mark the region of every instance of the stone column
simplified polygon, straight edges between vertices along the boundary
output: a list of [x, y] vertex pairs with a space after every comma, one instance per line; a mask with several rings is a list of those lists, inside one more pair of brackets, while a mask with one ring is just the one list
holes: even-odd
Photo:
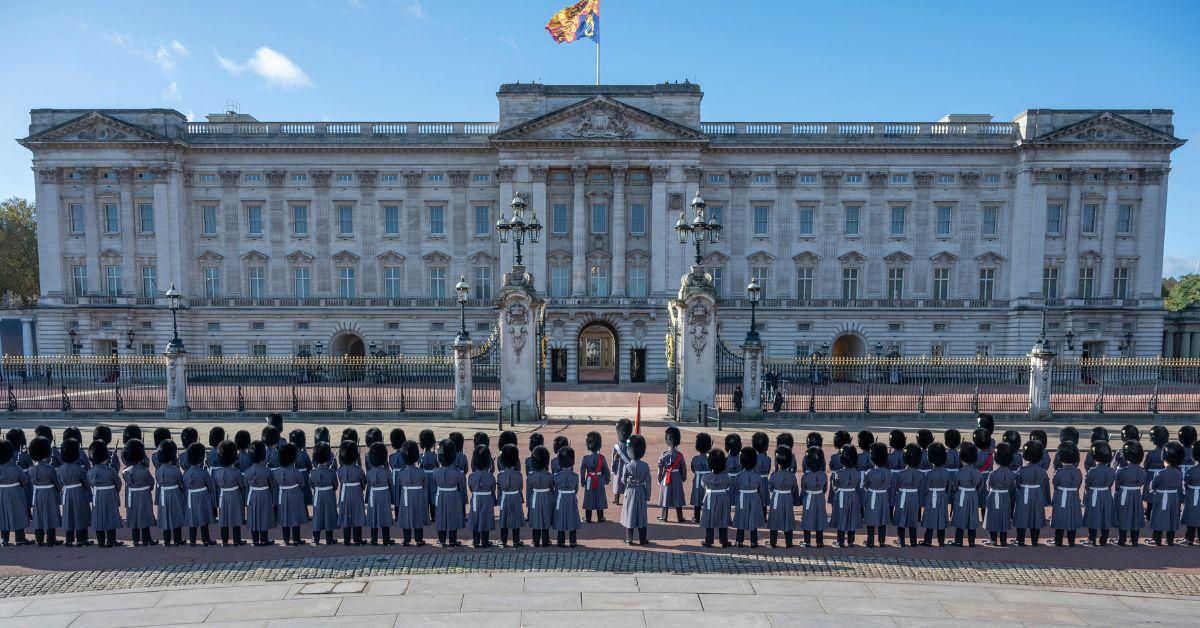
[[532, 181], [531, 194], [529, 205], [533, 215], [537, 215], [544, 228], [538, 243], [528, 243], [528, 266], [533, 279], [533, 285], [539, 293], [548, 294], [549, 288], [549, 267], [546, 252], [551, 229], [552, 213], [549, 203], [546, 184], [548, 168], [544, 166], [530, 166], [529, 171]]
[[310, 228], [314, 244], [315, 266], [314, 270], [315, 288], [313, 296], [330, 296], [335, 294], [332, 273], [332, 232], [336, 227], [332, 214], [330, 191], [331, 171], [315, 171], [310, 173], [314, 195]]
[[[959, 172], [958, 178], [963, 194], [961, 205], [952, 210], [951, 228], [954, 240], [958, 243], [959, 249], [960, 265], [969, 264], [972, 270], [968, 273], [959, 272], [959, 280], [965, 280], [962, 286], [962, 295], [971, 299], [978, 298], [977, 280], [978, 276], [978, 262], [974, 259], [979, 252], [987, 250], [987, 246], [979, 247], [981, 213], [979, 201], [978, 185], [981, 173], [972, 171]], [[1003, 277], [996, 277], [993, 287], [994, 298], [999, 298], [1008, 293], [1002, 284]], [[1040, 278], [1040, 269], [1036, 272]]]
[[468, 420], [474, 418], [473, 393], [473, 383], [471, 358], [473, 343], [469, 336], [457, 336], [453, 344], [455, 377], [455, 401], [453, 413], [453, 420]]
[[358, 225], [355, 230], [360, 230], [362, 236], [361, 263], [361, 282], [363, 296], [377, 296], [381, 293], [378, 263], [378, 246], [380, 239], [377, 234], [380, 219], [376, 198], [376, 185], [378, 172], [374, 170], [362, 170], [355, 173], [355, 177], [359, 185]]
[[723, 235], [727, 235], [730, 251], [730, 262], [724, 282], [727, 287], [726, 294], [739, 296], [739, 287], [747, 285], [748, 275], [746, 256], [750, 230], [753, 217], [748, 200], [748, 184], [750, 171], [731, 171], [729, 175], [730, 181], [730, 201], [725, 213], [725, 228]]
[[764, 286], [768, 298], [787, 298], [795, 296], [795, 265], [791, 258], [796, 238], [795, 234], [797, 209], [794, 199], [796, 171], [777, 171], [775, 175], [777, 190], [777, 203], [773, 210], [773, 224], [778, 226], [778, 232], [771, 235], [771, 246], [776, 262], [768, 280], [774, 282], [774, 286]]
[[1181, 338], [1179, 352], [1179, 358], [1188, 358], [1192, 357], [1193, 348], [1192, 344], [1193, 332], [1184, 331], [1180, 334]]
[[216, 296], [242, 296], [243, 290], [241, 261], [235, 252], [242, 239], [242, 232], [240, 228], [241, 207], [238, 187], [241, 177], [241, 171], [220, 171], [222, 205], [220, 232], [220, 250], [227, 254], [222, 264], [221, 290], [222, 294]]
[[167, 364], [166, 369], [166, 385], [167, 399], [166, 418], [170, 420], [186, 420], [190, 412], [187, 399], [186, 357], [187, 353], [181, 343], [177, 344], [173, 342], [168, 344], [168, 346], [164, 354]]
[[587, 242], [589, 234], [585, 193], [585, 184], [587, 172], [587, 167], [577, 166], [572, 168], [573, 190], [572, 235], [572, 296], [582, 296], [587, 294], [588, 286], [587, 263]]
[[678, 404], [680, 416], [691, 416], [700, 405], [715, 405], [717, 333], [717, 296], [710, 276], [702, 267], [692, 266], [691, 271], [682, 278], [678, 298], [670, 303], [679, 326], [678, 365], [681, 382], [678, 393]]
[[422, 226], [421, 186], [424, 175], [422, 171], [404, 171], [404, 186], [402, 206], [405, 224], [405, 250], [406, 258], [404, 263], [406, 275], [404, 289], [405, 294], [410, 297], [427, 297], [426, 284], [422, 275], [423, 266], [420, 253], [420, 245], [423, 237]]
[[38, 219], [36, 226], [38, 240], [48, 250], [58, 250], [59, 254], [52, 256], [44, 256], [39, 261], [39, 275], [40, 293], [44, 295], [60, 296], [66, 293], [64, 289], [65, 274], [63, 269], [61, 252], [65, 248], [61, 233], [65, 223], [69, 226], [70, 217], [62, 215], [60, 206], [59, 189], [61, 182], [61, 171], [57, 168], [37, 168], [38, 187], [36, 197]]
[[264, 219], [266, 223], [268, 244], [266, 253], [269, 257], [267, 270], [268, 280], [265, 296], [284, 297], [288, 295], [289, 285], [286, 243], [289, 231], [289, 219], [284, 198], [284, 183], [287, 173], [280, 170], [271, 170], [264, 173], [268, 186], [268, 197]]
[[170, 180], [181, 176], [180, 172], [171, 169], [168, 180], [155, 180], [152, 185], [155, 223], [154, 250], [158, 275], [159, 293], [165, 292], [165, 286], [175, 283], [179, 289], [187, 291], [184, 286], [188, 285], [181, 273], [182, 265], [177, 261], [178, 254], [172, 252], [173, 242], [186, 237], [181, 225], [189, 223], [193, 214], [182, 216], [172, 213], [172, 204], [168, 187]]
[[822, 199], [821, 210], [818, 216], [819, 224], [813, 226], [819, 237], [818, 242], [813, 245], [820, 248], [817, 253], [822, 258], [819, 267], [819, 276], [815, 278], [813, 298], [841, 298], [841, 269], [838, 260], [838, 244], [841, 240], [839, 233], [843, 221], [844, 213], [840, 200], [840, 189], [843, 173], [839, 171], [822, 171]]
[[[125, 295], [140, 295], [140, 278], [137, 274], [136, 259], [137, 255], [136, 244], [137, 235], [140, 231], [140, 218], [133, 195], [133, 181], [134, 171], [130, 168], [122, 168], [117, 170], [119, 193], [119, 212], [121, 223], [120, 237], [122, 258], [120, 292]], [[155, 171], [155, 180], [165, 179], [166, 170]], [[160, 227], [155, 223], [156, 230]]]
[[[932, 236], [933, 222], [930, 218], [931, 211], [931, 185], [936, 175], [933, 171], [913, 172], [913, 181], [915, 192], [915, 199], [909, 210], [905, 226], [906, 234], [913, 243], [913, 252], [914, 262], [910, 271], [912, 275], [906, 278], [905, 293], [909, 295], [932, 297], [932, 285], [930, 278], [932, 272], [930, 258], [942, 251], [936, 247], [940, 245]], [[890, 234], [890, 208], [885, 220]]]
[[22, 339], [22, 355], [26, 357], [34, 356], [36, 352], [33, 333], [34, 321], [33, 317], [21, 317]]
[[1030, 405], [1029, 412], [1030, 418], [1037, 420], [1049, 420], [1052, 415], [1050, 404], [1050, 399], [1053, 364], [1056, 355], [1054, 351], [1045, 346], [1044, 337], [1037, 341], [1028, 355], [1030, 360], [1029, 401]]
[[1072, 168], [1068, 174], [1069, 185], [1068, 204], [1062, 218], [1064, 222], [1062, 226], [1064, 241], [1064, 271], [1065, 277], [1060, 277], [1060, 292], [1067, 297], [1074, 297], [1078, 296], [1079, 246], [1080, 225], [1082, 216], [1081, 201], [1082, 192], [1081, 187], [1086, 171], [1081, 168]]
[[501, 348], [501, 368], [500, 399], [502, 407], [509, 407], [513, 404], [520, 403], [520, 419], [535, 419], [538, 415], [537, 367], [538, 351], [537, 325], [544, 302], [537, 297], [532, 284], [532, 279], [522, 266], [515, 266], [505, 276], [504, 286], [499, 299], [500, 303], [499, 329]]
[[[1104, 178], [1106, 189], [1106, 197], [1101, 216], [1098, 216], [1101, 247], [1101, 263], [1098, 271], [1099, 275], [1096, 279], [1098, 283], [1098, 297], [1113, 297], [1113, 277], [1116, 261], [1115, 257], [1116, 239], [1115, 231], [1117, 219], [1119, 190], [1118, 186], [1122, 170], [1109, 168], [1104, 171]], [[1127, 296], [1132, 296], [1131, 292], [1127, 291]]]
[[468, 212], [467, 185], [470, 175], [469, 171], [452, 171], [448, 173], [451, 184], [451, 197], [448, 210], [448, 222], [449, 226], [448, 243], [456, 254], [451, 261], [450, 271], [448, 275], [448, 284], [450, 278], [468, 274]]
[[1045, 262], [1046, 240], [1046, 228], [1049, 170], [1044, 168], [1026, 168], [1017, 172], [1015, 182], [1013, 217], [1011, 222], [1013, 249], [1011, 272], [1010, 295], [1014, 298], [1042, 298], [1042, 269]]
[[753, 420], [761, 418], [762, 410], [762, 355], [763, 347], [760, 341], [748, 339], [742, 346], [744, 362], [743, 371], [743, 393], [742, 408], [740, 418]]
[[1138, 257], [1138, 265], [1135, 273], [1137, 289], [1132, 293], [1139, 298], [1158, 298], [1161, 288], [1164, 237], [1165, 233], [1166, 176], [1168, 172], [1168, 168], [1145, 168], [1141, 174], [1141, 202], [1138, 210], [1139, 216], [1136, 246]]
[[860, 249], [867, 258], [864, 263], [863, 274], [859, 279], [859, 298], [882, 298], [884, 294], [883, 245], [888, 229], [885, 225], [885, 213], [884, 198], [890, 179], [889, 172], [867, 172], [868, 184], [868, 202], [860, 213], [860, 237], [855, 247]]
[[650, 293], [655, 296], [668, 292], [668, 242], [673, 240], [674, 234], [667, 232], [675, 222], [678, 216], [671, 216], [667, 208], [667, 192], [666, 188], [668, 168], [654, 165], [651, 169], [651, 199], [650, 210], [651, 246]]
[[100, 213], [96, 203], [96, 184], [97, 172], [95, 168], [84, 168], [79, 171], [82, 178], [83, 198], [85, 217], [85, 241], [88, 294], [97, 294], [103, 292], [103, 279], [99, 261], [101, 235], [103, 228]]
[[611, 234], [612, 250], [612, 284], [611, 297], [623, 297], [626, 293], [626, 241], [628, 237], [626, 221], [625, 187], [627, 171], [627, 166], [612, 166], [611, 171], [613, 186], [613, 195], [611, 208], [612, 218]]

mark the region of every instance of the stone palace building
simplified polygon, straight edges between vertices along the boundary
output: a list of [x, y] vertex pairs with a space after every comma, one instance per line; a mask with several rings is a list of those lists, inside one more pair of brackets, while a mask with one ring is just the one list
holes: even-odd
[[36, 109], [23, 145], [32, 151], [36, 176], [42, 295], [36, 312], [38, 353], [159, 353], [171, 335], [171, 317], [161, 293], [173, 282], [187, 298], [180, 330], [192, 354], [425, 353], [446, 351], [459, 327], [454, 287], [461, 274], [471, 286], [467, 325], [478, 343], [488, 336], [503, 272], [512, 264], [512, 244], [500, 245], [493, 225], [516, 193], [523, 195], [544, 226], [540, 242], [525, 245], [526, 264], [547, 301], [545, 324], [554, 379], [567, 382], [665, 380], [666, 301], [674, 295], [695, 251], [678, 241], [672, 227], [698, 191], [724, 227], [719, 244], [704, 244], [704, 261], [722, 296], [721, 335], [735, 347], [750, 326], [746, 284], [754, 276], [765, 287], [757, 316], [768, 359], [810, 355], [1023, 355], [1037, 338], [1045, 308], [1051, 344], [1070, 355], [1158, 355], [1164, 338], [1160, 285], [1170, 155], [1184, 141], [1174, 136], [1171, 110], [1025, 110], [1006, 123], [985, 115], [948, 115], [935, 122], [726, 122], [702, 120], [699, 85], [666, 83], [623, 86], [502, 84], [495, 122], [264, 122], [236, 111], [193, 123], [171, 109]]

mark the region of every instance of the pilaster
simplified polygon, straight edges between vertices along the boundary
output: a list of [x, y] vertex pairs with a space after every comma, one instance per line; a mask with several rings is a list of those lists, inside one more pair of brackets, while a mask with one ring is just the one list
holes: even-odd
[[331, 254], [333, 225], [330, 192], [331, 171], [313, 171], [308, 174], [313, 186], [313, 201], [311, 227], [312, 238], [314, 243], [314, 275], [315, 285], [314, 296], [329, 296], [333, 294], [333, 283]]
[[588, 287], [587, 264], [587, 243], [588, 237], [587, 212], [585, 192], [585, 184], [587, 172], [587, 167], [578, 166], [571, 168], [573, 184], [572, 245], [572, 294], [577, 297], [587, 294]]
[[1060, 277], [1060, 291], [1067, 297], [1083, 296], [1078, 294], [1079, 245], [1080, 225], [1082, 213], [1081, 207], [1082, 185], [1086, 171], [1080, 168], [1072, 168], [1068, 174], [1069, 188], [1068, 205], [1063, 218], [1065, 222], [1063, 231], [1064, 235], [1064, 261], [1065, 277]]
[[654, 229], [651, 238], [651, 253], [652, 265], [650, 271], [651, 293], [657, 295], [665, 294], [668, 289], [668, 246], [669, 236], [667, 232], [669, 225], [673, 225], [677, 217], [671, 215], [667, 208], [666, 180], [668, 169], [661, 166], [653, 166], [650, 171], [651, 181], [650, 225]]
[[65, 295], [64, 284], [66, 273], [62, 263], [65, 242], [62, 236], [63, 225], [70, 219], [61, 211], [60, 187], [62, 179], [60, 168], [36, 168], [37, 184], [36, 198], [38, 218], [36, 226], [38, 241], [43, 243], [44, 250], [53, 252], [53, 255], [39, 255], [39, 277], [40, 293], [49, 296], [61, 296]]
[[513, 266], [511, 271], [506, 274], [504, 287], [500, 296], [499, 330], [501, 347], [501, 385], [500, 398], [502, 407], [508, 408], [520, 403], [520, 420], [533, 419], [538, 416], [537, 363], [539, 350], [537, 328], [544, 304], [533, 289], [531, 278], [522, 266]]
[[619, 165], [611, 167], [611, 172], [613, 188], [611, 241], [612, 245], [612, 296], [617, 297], [625, 296], [626, 292], [626, 241], [628, 237], [626, 222], [625, 183], [626, 183], [627, 167]]

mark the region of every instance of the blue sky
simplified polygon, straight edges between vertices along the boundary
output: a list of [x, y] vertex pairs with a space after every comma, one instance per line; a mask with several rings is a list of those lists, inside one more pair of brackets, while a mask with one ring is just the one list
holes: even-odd
[[[1200, 250], [1194, 238], [1200, 223], [1200, 2], [1044, 2], [1029, 4], [971, 2], [809, 2], [750, 0], [602, 0], [602, 82], [643, 83], [688, 79], [702, 84], [706, 120], [934, 120], [946, 113], [990, 113], [1005, 121], [1024, 108], [1173, 108], [1177, 135], [1193, 141], [1175, 153], [1170, 183], [1166, 253], [1167, 275], [1195, 270]], [[595, 49], [590, 41], [556, 46], [542, 26], [568, 0], [298, 0], [286, 2], [210, 1], [8, 2], [0, 23], [0, 84], [7, 86], [0, 105], [0, 197], [34, 194], [28, 152], [10, 140], [26, 135], [29, 109], [39, 107], [171, 107], [197, 118], [223, 109], [228, 98], [259, 119], [352, 120], [495, 120], [495, 90], [501, 82], [591, 83]]]

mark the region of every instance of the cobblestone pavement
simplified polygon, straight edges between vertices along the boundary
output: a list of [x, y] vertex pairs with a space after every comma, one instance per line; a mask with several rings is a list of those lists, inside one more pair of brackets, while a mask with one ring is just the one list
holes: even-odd
[[[519, 626], [729, 626], [768, 627], [832, 625], [903, 626], [977, 625], [984, 621], [1020, 626], [1061, 625], [1127, 626], [1138, 622], [1165, 626], [1194, 626], [1200, 598], [1175, 595], [1120, 594], [1064, 588], [1037, 589], [1011, 584], [936, 584], [892, 580], [820, 579], [739, 574], [723, 576], [646, 574], [513, 574], [500, 571], [464, 576], [381, 576], [348, 566], [347, 572], [321, 574], [320, 580], [244, 583], [236, 585], [143, 588], [118, 592], [13, 598], [0, 602], [0, 626], [70, 627], [171, 625], [177, 628], [191, 625], [260, 627], [314, 625], [413, 627], [481, 624], [504, 628]], [[258, 571], [246, 570], [243, 575], [262, 576]]]

